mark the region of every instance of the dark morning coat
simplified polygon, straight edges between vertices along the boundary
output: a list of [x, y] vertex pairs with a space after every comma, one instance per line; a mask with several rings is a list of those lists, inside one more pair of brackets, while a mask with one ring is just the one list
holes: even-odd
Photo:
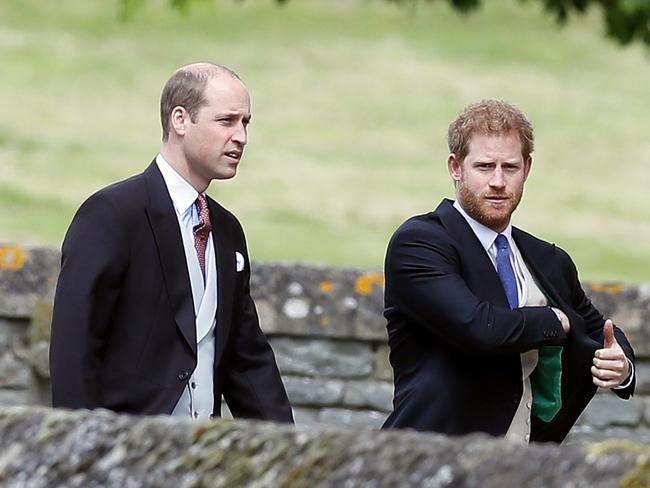
[[[389, 338], [390, 359], [395, 375], [394, 409], [383, 427], [404, 428], [458, 435], [477, 431], [499, 436], [507, 432], [522, 395], [522, 387], [520, 353], [548, 345], [562, 345], [561, 409], [549, 423], [532, 417], [531, 441], [562, 441], [596, 391], [590, 372], [594, 352], [603, 347], [603, 317], [585, 295], [578, 280], [576, 268], [566, 251], [513, 227], [512, 235], [531, 273], [546, 296], [568, 316], [572, 327], [567, 337], [554, 312], [549, 307], [527, 307], [511, 310], [499, 278], [490, 259], [469, 225], [449, 200], [444, 200], [435, 211], [409, 219], [396, 231], [389, 244], [385, 266], [385, 314]], [[632, 348], [621, 331], [615, 328], [615, 336], [628, 358], [634, 361]], [[634, 380], [628, 388], [613, 391], [621, 398], [629, 398], [634, 389]]]
[[[181, 235], [174, 207], [161, 174], [154, 161], [143, 173], [108, 187], [91, 196], [78, 210], [64, 239], [61, 271], [57, 285], [53, 316], [50, 358], [53, 406], [71, 408], [106, 408], [114, 411], [138, 414], [170, 414], [196, 366], [197, 356], [193, 299]], [[249, 290], [250, 268], [244, 235], [240, 224], [232, 214], [208, 197], [218, 273], [218, 295], [214, 381], [214, 416], [219, 415], [222, 394], [234, 416], [291, 422], [292, 414], [271, 348], [259, 327], [257, 314]], [[236, 269], [236, 250], [245, 257], [245, 269], [238, 273]]]

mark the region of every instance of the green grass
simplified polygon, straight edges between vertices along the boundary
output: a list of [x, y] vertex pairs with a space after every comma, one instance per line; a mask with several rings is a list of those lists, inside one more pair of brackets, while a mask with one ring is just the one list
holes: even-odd
[[5, 0], [0, 3], [0, 91], [2, 98], [0, 125], [0, 242], [60, 244], [73, 212], [88, 195], [104, 185], [143, 170], [159, 149], [158, 94], [174, 68], [196, 60], [214, 60], [238, 70], [253, 94], [253, 115], [249, 145], [237, 179], [213, 183], [209, 192], [241, 218], [254, 259], [292, 260], [381, 267], [387, 241], [395, 228], [408, 216], [433, 209], [441, 198], [454, 194], [446, 168], [445, 132], [449, 121], [468, 103], [487, 97], [503, 98], [518, 104], [535, 123], [537, 152], [523, 203], [515, 216], [515, 224], [568, 250], [574, 258], [583, 278], [650, 282], [650, 209], [646, 190], [650, 157], [650, 55], [639, 48], [618, 48], [602, 37], [600, 20], [593, 14], [559, 29], [535, 2], [493, 1], [468, 18], [453, 12], [442, 2], [402, 9], [381, 0], [294, 0], [279, 8], [271, 0], [201, 1], [185, 16], [166, 8], [167, 0], [150, 0], [128, 24], [117, 21], [118, 0], [97, 2], [26, 0]]

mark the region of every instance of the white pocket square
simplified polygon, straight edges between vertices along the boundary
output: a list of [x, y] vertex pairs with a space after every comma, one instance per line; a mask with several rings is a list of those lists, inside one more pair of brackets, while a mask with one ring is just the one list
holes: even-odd
[[236, 271], [239, 272], [243, 271], [245, 266], [245, 261], [243, 256], [240, 252], [236, 251], [235, 250], [236, 264]]

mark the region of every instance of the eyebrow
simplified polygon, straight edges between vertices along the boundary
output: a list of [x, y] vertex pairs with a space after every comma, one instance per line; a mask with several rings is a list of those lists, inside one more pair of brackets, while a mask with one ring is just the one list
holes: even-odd
[[[472, 164], [496, 164], [498, 160], [490, 158], [485, 158], [487, 159], [479, 159], [472, 161]], [[519, 159], [513, 159], [511, 160], [504, 160], [503, 159], [502, 164], [520, 164], [523, 162]]]
[[[217, 119], [226, 117], [231, 119], [240, 117], [241, 114], [238, 112], [221, 112], [223, 113], [219, 113], [215, 114], [214, 118]], [[244, 115], [243, 120], [247, 123], [249, 123], [253, 115], [249, 114], [245, 116]]]

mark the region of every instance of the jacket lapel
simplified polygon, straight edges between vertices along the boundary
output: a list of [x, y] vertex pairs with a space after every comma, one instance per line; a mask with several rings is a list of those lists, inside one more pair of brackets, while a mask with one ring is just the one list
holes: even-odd
[[213, 230], [213, 239], [217, 264], [217, 312], [215, 365], [217, 365], [224, 352], [231, 326], [232, 308], [236, 283], [236, 270], [235, 245], [232, 235], [232, 224], [228, 222], [226, 212], [213, 199], [208, 198], [211, 219]]
[[482, 300], [488, 301], [500, 306], [509, 307], [508, 300], [495, 268], [482, 245], [463, 216], [454, 208], [451, 200], [445, 198], [438, 207], [436, 213], [449, 233], [457, 242], [457, 248], [462, 255], [461, 263], [463, 267], [461, 271], [470, 289]]
[[194, 308], [189, 277], [181, 234], [173, 205], [165, 184], [163, 177], [154, 161], [144, 172], [150, 202], [145, 210], [152, 230], [158, 251], [165, 285], [176, 323], [189, 346], [195, 354], [197, 346]]
[[558, 306], [564, 310], [570, 309], [556, 289], [552, 282], [544, 272], [543, 268], [543, 264], [551, 258], [540, 255], [537, 248], [534, 244], [529, 235], [517, 228], [513, 227], [512, 231], [512, 235], [530, 272], [535, 279], [542, 292], [547, 298], [551, 306]]
[[568, 297], [563, 297], [554, 283], [553, 277], [549, 275], [549, 269], [553, 269], [555, 245], [554, 244], [550, 251], [540, 249], [540, 246], [536, 244], [536, 239], [525, 232], [513, 227], [513, 237], [521, 252], [523, 258], [541, 290], [549, 301], [549, 305], [560, 308], [567, 316], [571, 323], [571, 337], [578, 337], [586, 339], [586, 333], [584, 319], [574, 311], [572, 306], [567, 301]]

